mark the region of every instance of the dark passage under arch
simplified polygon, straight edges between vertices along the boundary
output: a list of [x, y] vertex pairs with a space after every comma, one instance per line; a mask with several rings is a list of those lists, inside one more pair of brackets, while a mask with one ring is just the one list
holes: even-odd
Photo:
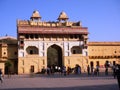
[[55, 45], [50, 46], [47, 50], [47, 64], [48, 66], [55, 65], [60, 66], [61, 67], [63, 63], [62, 60], [62, 49], [58, 46], [54, 44]]

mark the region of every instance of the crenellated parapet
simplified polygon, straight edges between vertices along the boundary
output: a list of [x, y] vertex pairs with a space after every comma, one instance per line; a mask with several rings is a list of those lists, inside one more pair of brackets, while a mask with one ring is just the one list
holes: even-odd
[[57, 22], [59, 21], [55, 22], [52, 22], [48, 21], [50, 22], [43, 21], [39, 21], [35, 22], [37, 21], [27, 20], [17, 20], [17, 25], [20, 26], [35, 26], [48, 27], [66, 27], [64, 26], [69, 27], [82, 27], [81, 22], [67, 22], [69, 21], [65, 22]]
[[49, 27], [81, 27], [82, 26], [80, 21], [76, 22], [71, 22], [67, 20], [69, 19], [65, 12], [61, 12], [57, 20], [59, 20], [55, 22], [53, 21], [41, 21], [41, 17], [42, 18], [39, 13], [38, 11], [34, 11], [31, 17], [30, 16], [30, 20], [17, 20], [17, 25], [20, 26], [34, 26]]

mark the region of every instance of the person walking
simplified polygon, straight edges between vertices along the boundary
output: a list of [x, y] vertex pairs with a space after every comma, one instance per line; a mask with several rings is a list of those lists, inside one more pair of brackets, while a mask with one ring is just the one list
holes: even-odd
[[2, 69], [0, 69], [0, 78], [2, 84], [3, 82], [3, 76]]

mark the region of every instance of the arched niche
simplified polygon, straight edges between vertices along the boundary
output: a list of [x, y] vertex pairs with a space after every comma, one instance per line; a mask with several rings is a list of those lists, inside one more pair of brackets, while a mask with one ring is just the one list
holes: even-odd
[[79, 46], [73, 46], [71, 49], [71, 53], [74, 54], [82, 54], [82, 48]]
[[27, 54], [30, 55], [34, 54], [38, 54], [38, 50], [39, 51], [37, 47], [33, 46], [28, 46], [26, 49]]

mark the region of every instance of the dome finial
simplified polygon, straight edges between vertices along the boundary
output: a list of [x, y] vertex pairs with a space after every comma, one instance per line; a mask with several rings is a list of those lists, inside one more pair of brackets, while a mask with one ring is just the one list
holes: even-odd
[[69, 19], [67, 15], [64, 11], [62, 11], [59, 16], [58, 19], [60, 22], [61, 20], [65, 21]]
[[31, 17], [29, 18], [32, 20], [40, 20], [41, 18], [41, 17], [38, 11], [36, 10], [34, 11], [33, 12], [33, 13]]

